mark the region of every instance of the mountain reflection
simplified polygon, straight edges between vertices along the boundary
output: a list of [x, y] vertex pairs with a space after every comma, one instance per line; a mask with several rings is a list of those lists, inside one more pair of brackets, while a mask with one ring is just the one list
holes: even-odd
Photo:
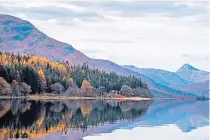
[[133, 101], [122, 101], [82, 100], [47, 101], [38, 101], [16, 100], [0, 100], [0, 139], [17, 138], [37, 138], [51, 134], [55, 132], [59, 132], [66, 133], [70, 130], [77, 130], [82, 132], [86, 132], [88, 128], [96, 126], [98, 127], [107, 124], [111, 124], [121, 120], [126, 120], [131, 121], [142, 117], [146, 112], [152, 101], [139, 101], [141, 102]]
[[162, 126], [168, 124], [175, 124], [179, 127], [182, 132], [187, 133], [199, 127], [208, 126], [209, 124], [209, 101], [190, 101], [182, 102], [170, 100], [166, 101], [157, 101], [152, 103], [150, 109], [148, 109], [147, 113], [145, 116], [143, 121], [139, 122], [138, 121], [138, 125], [157, 126]]

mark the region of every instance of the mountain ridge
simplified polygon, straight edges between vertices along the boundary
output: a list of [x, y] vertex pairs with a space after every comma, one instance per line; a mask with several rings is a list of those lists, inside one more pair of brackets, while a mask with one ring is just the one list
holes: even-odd
[[160, 84], [162, 84], [173, 88], [175, 84], [176, 85], [181, 85], [183, 86], [188, 84], [191, 82], [189, 82], [177, 75], [173, 72], [171, 72], [166, 70], [151, 68], [138, 68], [134, 66], [127, 65], [123, 65], [123, 67], [127, 68], [136, 72], [141, 73], [153, 79]]

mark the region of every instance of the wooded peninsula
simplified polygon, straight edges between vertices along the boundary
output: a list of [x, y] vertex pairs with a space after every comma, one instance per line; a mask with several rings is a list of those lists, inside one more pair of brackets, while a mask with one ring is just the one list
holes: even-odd
[[134, 76], [120, 76], [113, 72], [108, 73], [95, 69], [90, 68], [87, 64], [80, 66], [75, 66], [71, 65], [68, 61], [64, 62], [56, 62], [52, 61], [47, 58], [44, 58], [33, 55], [27, 55], [13, 54], [5, 52], [0, 52], [0, 96], [3, 97], [37, 97], [37, 96], [50, 98], [62, 96], [63, 97], [75, 97], [79, 98], [83, 97], [94, 98], [118, 98], [139, 97], [138, 99], [147, 98], [152, 98], [152, 95], [149, 90], [146, 84], [142, 83], [141, 79]]

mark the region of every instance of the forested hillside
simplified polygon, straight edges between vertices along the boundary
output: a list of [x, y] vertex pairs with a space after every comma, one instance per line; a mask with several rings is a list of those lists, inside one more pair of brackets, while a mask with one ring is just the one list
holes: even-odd
[[41, 94], [46, 93], [59, 94], [71, 96], [101, 96], [108, 95], [111, 93], [115, 95], [130, 96], [152, 97], [147, 87], [147, 85], [142, 83], [140, 79], [133, 76], [119, 76], [115, 73], [105, 73], [104, 71], [94, 70], [90, 68], [85, 64], [82, 66], [71, 66], [68, 61], [60, 63], [52, 61], [46, 58], [42, 58], [32, 55], [16, 55], [4, 52], [0, 52], [0, 95], [12, 95], [16, 96], [32, 94]]

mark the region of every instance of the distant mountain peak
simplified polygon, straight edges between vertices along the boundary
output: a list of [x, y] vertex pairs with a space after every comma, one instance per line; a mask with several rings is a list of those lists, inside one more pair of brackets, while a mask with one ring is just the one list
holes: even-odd
[[209, 78], [209, 72], [201, 70], [198, 69], [188, 64], [184, 64], [176, 73], [178, 75], [188, 81], [190, 81], [194, 83], [202, 82], [208, 80]]
[[187, 63], [183, 65], [178, 71], [182, 69], [188, 70], [192, 70], [199, 71], [199, 69], [198, 69]]

